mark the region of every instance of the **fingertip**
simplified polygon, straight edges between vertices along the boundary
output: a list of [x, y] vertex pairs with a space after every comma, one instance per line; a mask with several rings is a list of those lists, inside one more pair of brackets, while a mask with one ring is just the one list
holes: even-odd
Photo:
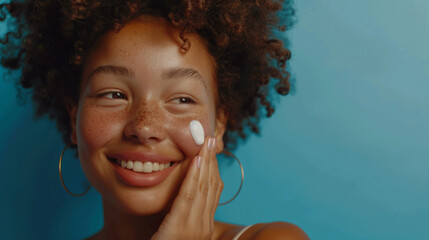
[[216, 145], [216, 139], [212, 137], [208, 139], [208, 141], [207, 145], [208, 149], [212, 150], [215, 149]]
[[211, 141], [211, 138], [213, 137], [207, 136], [205, 140], [204, 145], [206, 147], [208, 147]]
[[200, 156], [196, 156], [196, 163], [197, 169], [200, 169], [201, 167], [202, 161], [202, 157]]
[[208, 136], [205, 139], [204, 143], [201, 147], [200, 151], [199, 151], [198, 155], [204, 156], [208, 151], [209, 153], [210, 147], [210, 146], [212, 143], [212, 137]]

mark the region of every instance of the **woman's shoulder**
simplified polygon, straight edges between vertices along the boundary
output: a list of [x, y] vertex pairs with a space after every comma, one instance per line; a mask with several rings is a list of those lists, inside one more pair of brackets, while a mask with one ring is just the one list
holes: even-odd
[[292, 223], [282, 222], [273, 222], [269, 223], [263, 223], [255, 225], [255, 229], [253, 229], [252, 234], [247, 238], [242, 239], [250, 239], [254, 240], [269, 239], [293, 240], [309, 240], [309, 238], [305, 232], [300, 228]]
[[309, 240], [309, 238], [303, 230], [297, 226], [293, 224], [285, 222], [280, 222], [260, 223], [248, 226], [245, 230], [246, 226], [242, 226], [220, 222], [216, 222], [215, 225], [214, 239], [219, 240], [231, 240], [235, 237], [239, 236], [238, 240], [264, 240], [268, 239], [291, 240]]

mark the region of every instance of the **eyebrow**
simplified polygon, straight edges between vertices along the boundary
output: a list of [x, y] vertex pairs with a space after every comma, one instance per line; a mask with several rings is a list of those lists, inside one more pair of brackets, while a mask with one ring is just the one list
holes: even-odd
[[88, 83], [93, 76], [94, 75], [104, 73], [109, 73], [125, 77], [133, 77], [135, 74], [132, 70], [122, 66], [106, 65], [102, 65], [104, 66], [99, 66], [90, 73], [88, 77]]
[[[192, 78], [200, 81], [203, 85], [206, 91], [208, 90], [205, 79], [197, 70], [190, 68], [174, 67], [176, 68], [171, 68], [164, 70], [161, 74], [161, 78], [166, 80], [182, 78]], [[95, 74], [109, 73], [120, 76], [129, 78], [130, 77], [134, 77], [135, 75], [134, 71], [128, 68], [122, 66], [108, 65], [103, 65], [96, 68], [90, 73], [88, 77], [88, 82]]]
[[205, 79], [197, 70], [191, 68], [187, 68], [178, 67], [174, 68], [171, 68], [164, 71], [163, 71], [161, 75], [162, 79], [166, 79], [167, 80], [171, 79], [184, 78], [193, 78], [201, 82], [203, 85], [206, 91], [208, 90], [207, 87]]

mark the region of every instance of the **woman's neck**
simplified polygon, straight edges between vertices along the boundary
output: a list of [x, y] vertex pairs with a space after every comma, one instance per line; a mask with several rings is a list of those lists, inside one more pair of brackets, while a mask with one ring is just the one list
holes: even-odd
[[104, 225], [101, 231], [95, 236], [90, 239], [99, 240], [124, 239], [130, 240], [139, 239], [150, 239], [152, 236], [158, 229], [164, 218], [167, 213], [167, 211], [162, 212], [154, 215], [146, 216], [139, 216], [131, 215], [119, 210], [108, 202], [103, 199], [104, 221]]

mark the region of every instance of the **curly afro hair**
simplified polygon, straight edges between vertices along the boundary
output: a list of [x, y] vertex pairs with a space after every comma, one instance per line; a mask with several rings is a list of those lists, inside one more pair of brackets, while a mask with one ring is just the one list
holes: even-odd
[[50, 118], [55, 119], [65, 142], [70, 143], [71, 128], [69, 115], [66, 106], [71, 103], [78, 103], [80, 76], [83, 64], [92, 45], [102, 36], [111, 31], [117, 31], [126, 24], [142, 15], [150, 15], [166, 19], [181, 31], [182, 48], [186, 50], [187, 40], [183, 34], [190, 32], [197, 33], [206, 41], [209, 51], [216, 60], [217, 64], [216, 73], [220, 103], [228, 112], [229, 117], [224, 138], [227, 147], [234, 148], [240, 138], [244, 140], [250, 132], [259, 133], [258, 122], [265, 113], [269, 118], [275, 110], [269, 98], [271, 88], [276, 89], [278, 94], [287, 95], [290, 89], [289, 73], [286, 69], [286, 62], [292, 57], [285, 38], [279, 39], [280, 34], [292, 26], [294, 12], [291, 2], [264, 0], [185, 0], [179, 1], [161, 0], [33, 0], [31, 1], [15, 1], [0, 5], [0, 20], [6, 22], [10, 28], [0, 39], [2, 53], [1, 64], [8, 69], [21, 71], [16, 80], [17, 90], [30, 89], [37, 116], [48, 114]]

